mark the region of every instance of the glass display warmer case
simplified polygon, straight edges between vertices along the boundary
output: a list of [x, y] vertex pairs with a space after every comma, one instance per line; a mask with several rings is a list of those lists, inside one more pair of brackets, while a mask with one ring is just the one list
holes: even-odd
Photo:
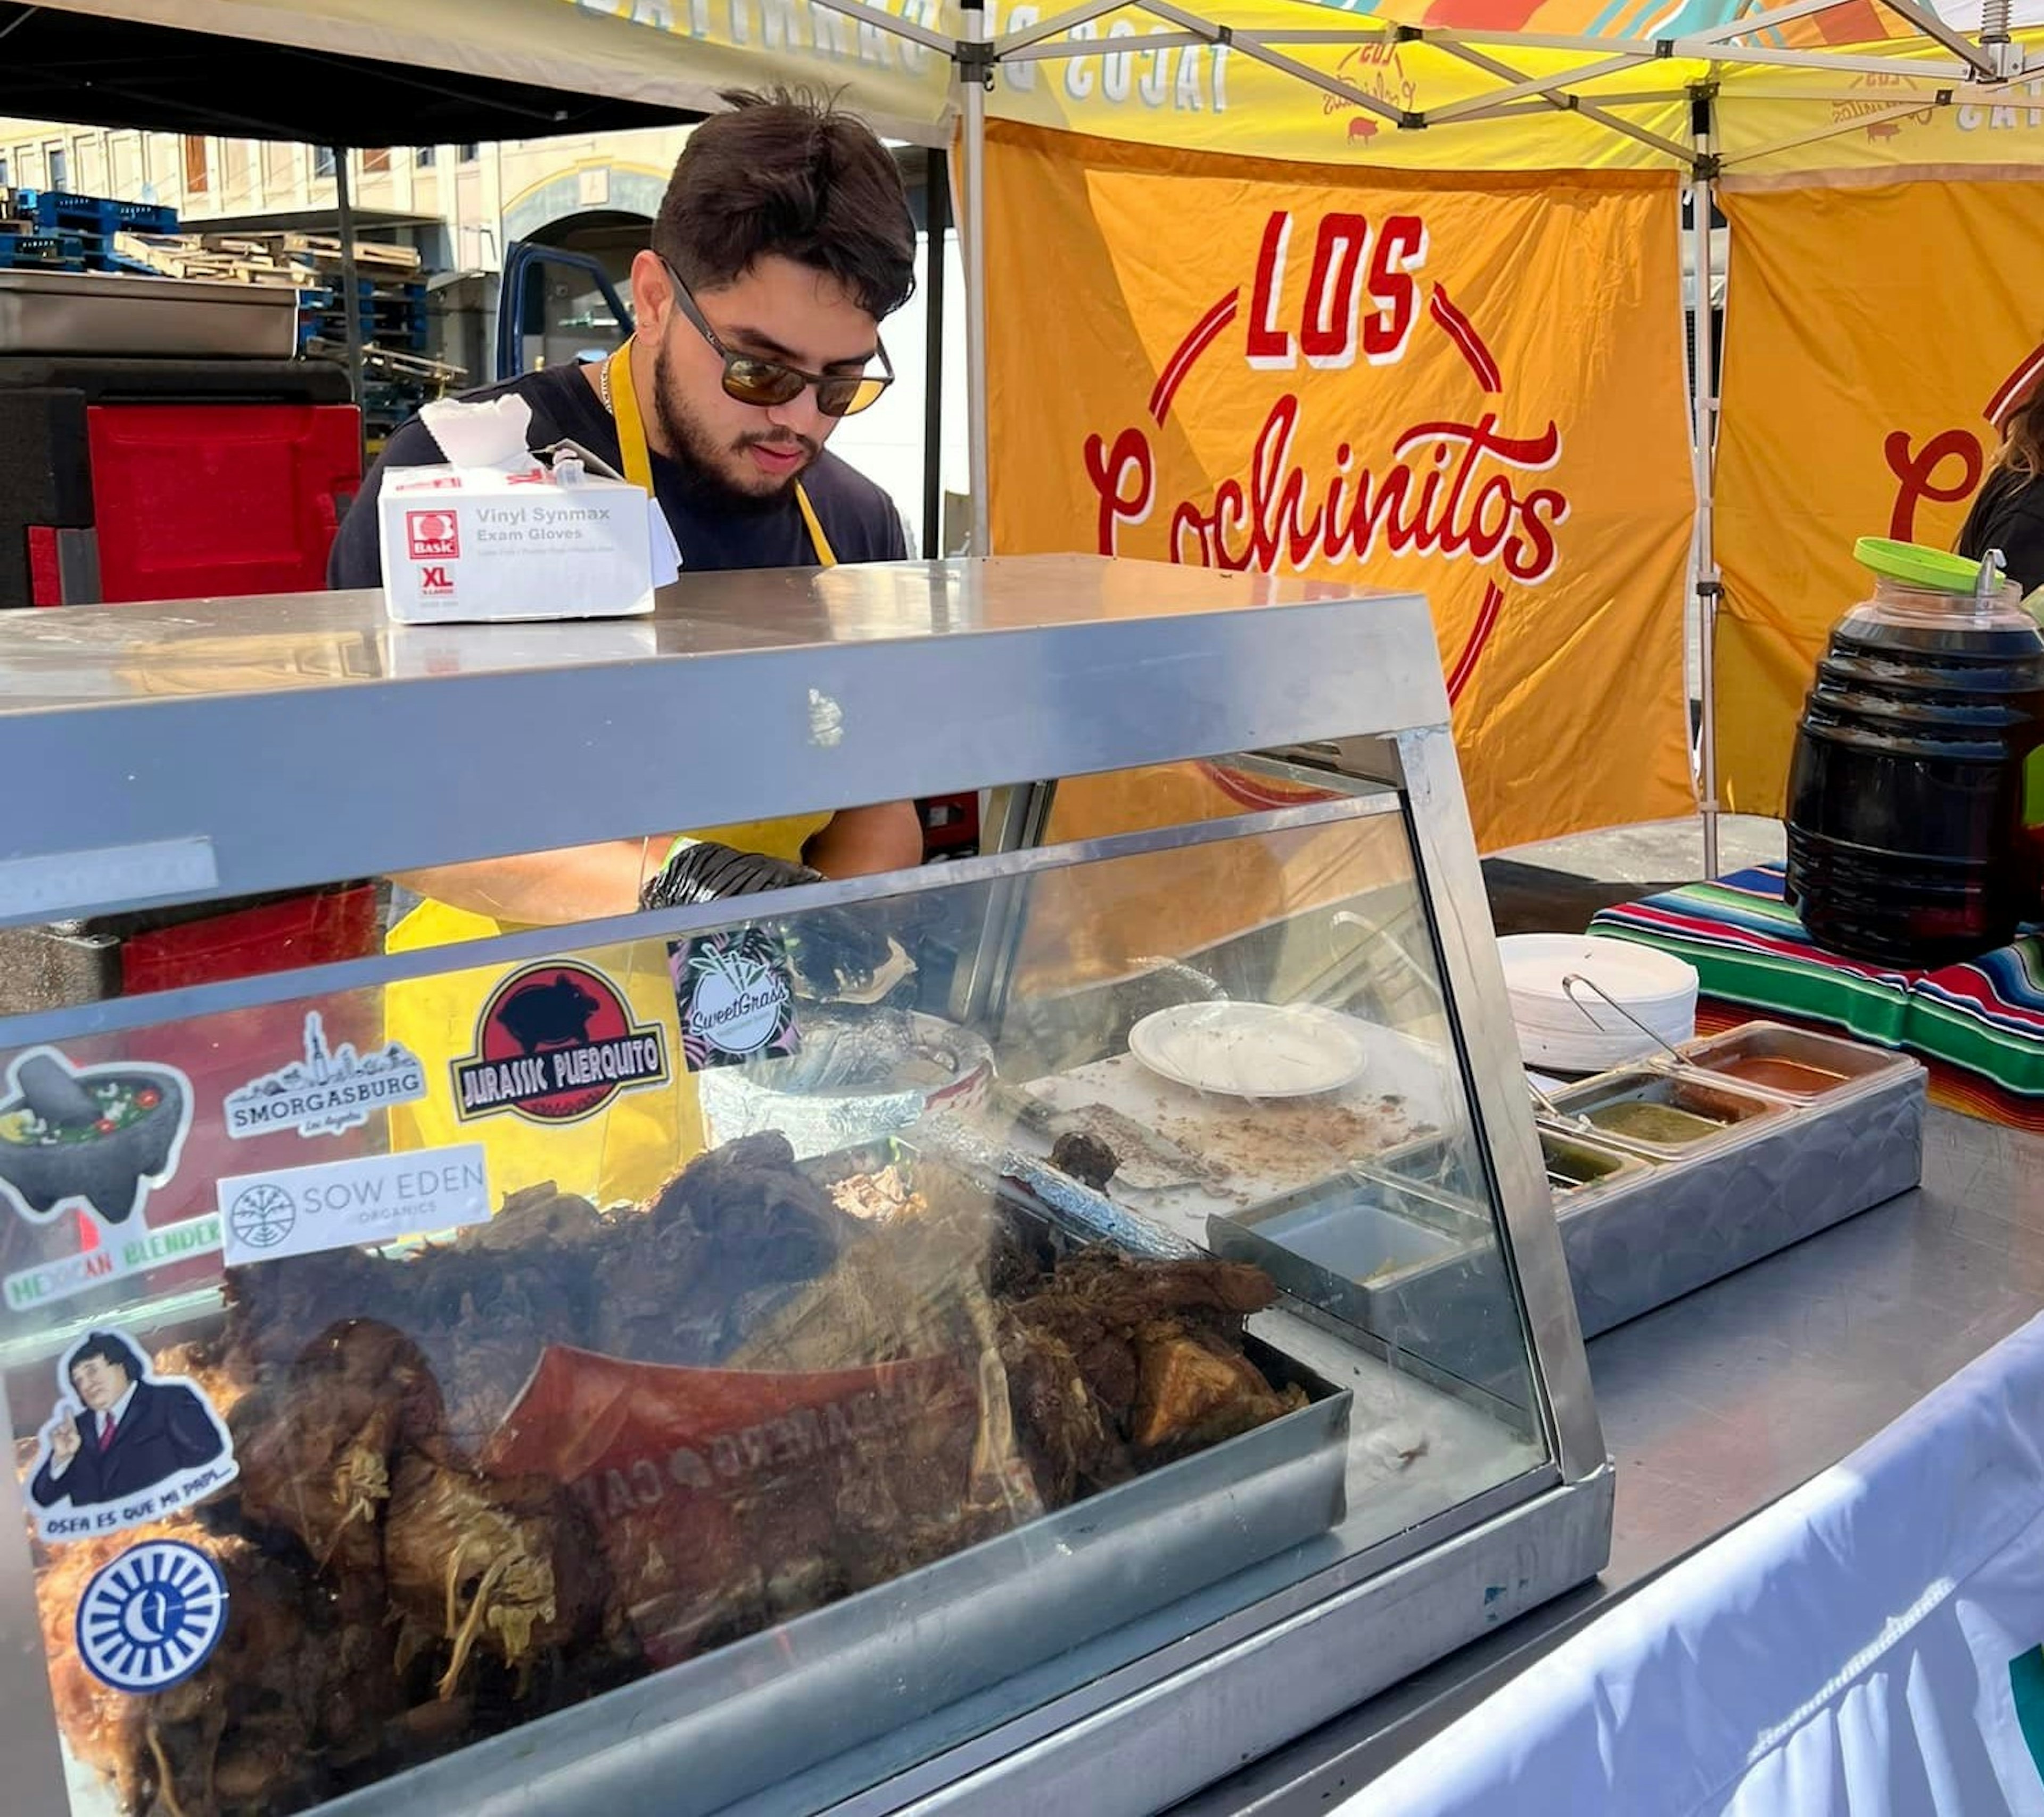
[[[633, 623], [400, 629], [366, 594], [18, 614], [0, 620], [0, 757], [17, 788], [0, 839], [0, 920], [20, 951], [88, 917], [379, 880], [387, 931], [366, 957], [268, 949], [211, 982], [139, 991], [29, 966], [43, 994], [0, 1024], [0, 1366], [15, 1451], [0, 1534], [0, 1711], [11, 1811], [209, 1817], [301, 1811], [1129, 1812], [1157, 1811], [1603, 1566], [1612, 1484], [1504, 997], [1424, 601], [1118, 561], [1034, 559], [692, 577]], [[983, 789], [990, 849], [964, 862], [860, 875], [879, 816], [846, 810]]]

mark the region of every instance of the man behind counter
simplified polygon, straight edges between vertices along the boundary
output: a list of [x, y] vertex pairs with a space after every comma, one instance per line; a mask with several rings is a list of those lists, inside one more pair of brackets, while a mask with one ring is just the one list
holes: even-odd
[[[902, 522], [885, 492], [823, 448], [840, 418], [876, 401], [891, 378], [878, 326], [912, 291], [916, 233], [894, 160], [863, 122], [797, 97], [732, 93], [732, 109], [697, 126], [677, 163], [647, 249], [635, 257], [629, 280], [636, 332], [609, 362], [540, 371], [470, 395], [482, 400], [513, 392], [531, 405], [530, 447], [572, 440], [633, 478], [636, 446], [619, 432], [642, 424], [652, 487], [690, 572], [905, 559]], [[438, 869], [400, 880], [440, 904], [507, 923], [555, 924], [628, 912], [667, 855], [667, 839], [624, 841]], [[842, 878], [915, 865], [921, 856], [920, 828], [909, 803], [893, 803], [797, 822], [707, 833]], [[382, 585], [375, 501], [386, 470], [440, 461], [431, 432], [415, 421], [394, 433], [344, 520], [329, 559], [328, 586], [355, 589]], [[628, 380], [628, 421], [616, 408]]]
[[[863, 123], [797, 97], [731, 94], [731, 109], [697, 126], [678, 162], [651, 237], [630, 270], [634, 335], [605, 363], [529, 373], [475, 397], [517, 394], [531, 405], [530, 447], [572, 440], [650, 490], [664, 511], [688, 574], [709, 570], [905, 559], [901, 520], [881, 490], [822, 447], [841, 417], [875, 402], [892, 376], [878, 326], [912, 291], [916, 233], [894, 161]], [[548, 1178], [602, 1203], [647, 1197], [703, 1139], [693, 1081], [678, 1075], [665, 1086], [626, 1091], [599, 1115], [562, 1124], [509, 1109], [464, 1123], [439, 1097], [391, 1111], [392, 1145], [402, 1150], [483, 1139], [495, 1195]], [[669, 858], [673, 835], [441, 866], [398, 879], [426, 899], [390, 932], [388, 949], [401, 951], [488, 937], [507, 927], [557, 924], [629, 912]], [[693, 837], [843, 878], [912, 866], [921, 860], [921, 831], [912, 805], [897, 802], [796, 819], [697, 830]], [[433, 1078], [475, 1049], [499, 973], [471, 970], [394, 984], [382, 996], [386, 1035], [415, 1051]], [[441, 460], [429, 431], [414, 422], [394, 435], [344, 521], [329, 562], [328, 584], [339, 589], [381, 585], [375, 500], [386, 469]], [[672, 1021], [674, 1000], [659, 942], [583, 955], [627, 996], [635, 1022]], [[686, 743], [674, 736], [678, 800], [686, 801]]]

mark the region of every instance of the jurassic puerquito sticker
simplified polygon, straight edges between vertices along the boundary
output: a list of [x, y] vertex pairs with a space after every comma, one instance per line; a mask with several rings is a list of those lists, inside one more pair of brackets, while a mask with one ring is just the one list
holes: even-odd
[[79, 1539], [147, 1524], [184, 1509], [232, 1480], [238, 1473], [228, 1429], [200, 1386], [185, 1377], [157, 1375], [144, 1354], [126, 1338], [111, 1331], [94, 1331], [71, 1347], [59, 1362], [55, 1407], [41, 1433], [29, 1492], [38, 1536], [47, 1542]]
[[175, 1173], [191, 1124], [194, 1094], [186, 1074], [169, 1066], [126, 1061], [79, 1066], [55, 1047], [39, 1047], [17, 1055], [9, 1070], [0, 1110], [0, 1197], [28, 1223], [44, 1227], [71, 1211], [86, 1214], [94, 1239], [78, 1252], [12, 1273], [0, 1285], [8, 1308], [17, 1312], [65, 1299], [96, 1285], [221, 1247], [218, 1219], [204, 1216], [150, 1231], [144, 1214], [152, 1190], [167, 1185]]
[[747, 928], [724, 931], [670, 944], [670, 964], [682, 1031], [684, 1063], [690, 1072], [792, 1054], [800, 1045], [791, 967], [782, 943], [762, 928]]
[[452, 1078], [457, 1114], [463, 1120], [507, 1112], [532, 1123], [555, 1126], [579, 1121], [603, 1109], [621, 1093], [659, 1083], [669, 1077], [664, 1035], [660, 1026], [636, 1024], [624, 993], [603, 973], [577, 961], [551, 961], [521, 969], [504, 979], [492, 992], [478, 1018], [473, 1053], [453, 1064]]

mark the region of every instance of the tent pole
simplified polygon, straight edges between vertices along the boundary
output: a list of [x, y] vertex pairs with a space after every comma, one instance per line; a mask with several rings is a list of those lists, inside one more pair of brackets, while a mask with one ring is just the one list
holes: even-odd
[[943, 557], [943, 395], [947, 237], [949, 226], [949, 159], [945, 152], [932, 148], [926, 152], [925, 177], [926, 261], [924, 305], [926, 321], [922, 555], [928, 561]]
[[355, 225], [351, 194], [348, 148], [338, 145], [331, 149], [335, 164], [337, 230], [340, 249], [340, 266], [345, 339], [344, 360], [351, 393], [358, 412], [358, 453], [363, 473], [367, 472], [366, 413], [363, 393], [362, 325], [359, 290], [355, 253]]
[[[961, 224], [965, 260], [970, 490], [971, 524], [970, 554], [979, 557], [991, 554], [986, 295], [985, 166], [985, 109], [993, 65], [969, 56], [959, 69], [963, 100], [964, 221]], [[962, 14], [964, 46], [983, 46], [988, 42], [988, 24], [982, 0], [963, 0]]]
[[1714, 548], [1716, 378], [1712, 333], [1711, 234], [1715, 201], [1714, 94], [1706, 87], [1696, 92], [1692, 103], [1696, 161], [1691, 188], [1695, 299], [1692, 317], [1694, 438], [1697, 497], [1693, 594], [1697, 603], [1700, 641], [1699, 690], [1700, 698], [1698, 759], [1704, 878], [1713, 881], [1720, 874], [1715, 637], [1720, 586]]

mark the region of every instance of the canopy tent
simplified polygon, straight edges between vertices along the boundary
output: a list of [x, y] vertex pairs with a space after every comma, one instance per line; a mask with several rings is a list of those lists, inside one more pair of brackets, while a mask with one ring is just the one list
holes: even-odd
[[609, 8], [538, 0], [130, 0], [110, 6], [97, 0], [0, 0], [0, 115], [354, 147], [489, 140], [671, 124], [717, 109], [720, 90], [778, 82], [827, 83], [889, 136], [940, 145], [947, 131], [948, 42], [939, 55], [901, 39], [916, 55], [850, 62], [777, 31], [759, 39], [649, 33]]
[[[2004, 174], [2032, 160], [1991, 129], [2044, 103], [2044, 0], [1089, 0], [1051, 14], [1028, 0], [134, 0], [110, 10], [92, 0], [0, 1], [0, 109], [67, 118], [361, 144], [582, 130], [701, 114], [725, 87], [786, 82], [828, 89], [889, 135], [926, 144], [962, 144], [974, 547], [989, 547], [984, 172], [988, 117], [1104, 138], [1382, 171], [1680, 171], [1706, 201], [1720, 180], [1764, 184], [1823, 169], [1871, 180], [1911, 172]], [[1713, 556], [1711, 337], [1697, 337], [1696, 590], [1708, 665], [1719, 578]], [[1715, 870], [1714, 684], [1704, 675], [1703, 786], [1708, 867]], [[1716, 294], [1708, 206], [1693, 209], [1689, 294]]]
[[[1671, 170], [1688, 174], [1693, 197], [1685, 294], [1712, 296], [1716, 288], [1709, 227], [1719, 180], [1766, 184], [1826, 170], [1873, 180], [1907, 174], [2005, 173], [2011, 154], [1992, 128], [2044, 101], [2044, 82], [2032, 78], [2038, 0], [1993, 0], [1943, 17], [1923, 0], [1797, 0], [1760, 8], [1733, 0], [1085, 0], [1050, 17], [1013, 6], [990, 44], [964, 48], [963, 65], [993, 83], [983, 109], [1001, 119], [1128, 142], [1412, 172]], [[1714, 551], [1715, 428], [1712, 336], [1696, 336], [1692, 443], [1697, 512], [1692, 585], [1702, 628], [1700, 792], [1708, 873], [1717, 873], [1716, 613], [1721, 587]], [[986, 499], [986, 413], [975, 394], [974, 494]], [[967, 182], [982, 108], [966, 87]], [[983, 336], [984, 271], [973, 264], [974, 326]]]
[[[1089, 0], [1047, 19], [1015, 6], [989, 52], [1002, 79], [989, 107], [999, 117], [1107, 137], [1381, 167], [1454, 170], [1692, 167], [1698, 159], [1692, 109], [1700, 97], [1716, 102], [1719, 134], [1706, 170], [1780, 172], [1833, 161], [1825, 142], [1922, 112], [2030, 98], [2015, 25], [2044, 20], [2035, 0], [1969, 32], [1911, 0], [1800, 0], [1762, 9], [1724, 0], [1360, 0], [1353, 6], [1316, 0]], [[1892, 148], [1876, 135], [1868, 164], [1892, 165]]]

